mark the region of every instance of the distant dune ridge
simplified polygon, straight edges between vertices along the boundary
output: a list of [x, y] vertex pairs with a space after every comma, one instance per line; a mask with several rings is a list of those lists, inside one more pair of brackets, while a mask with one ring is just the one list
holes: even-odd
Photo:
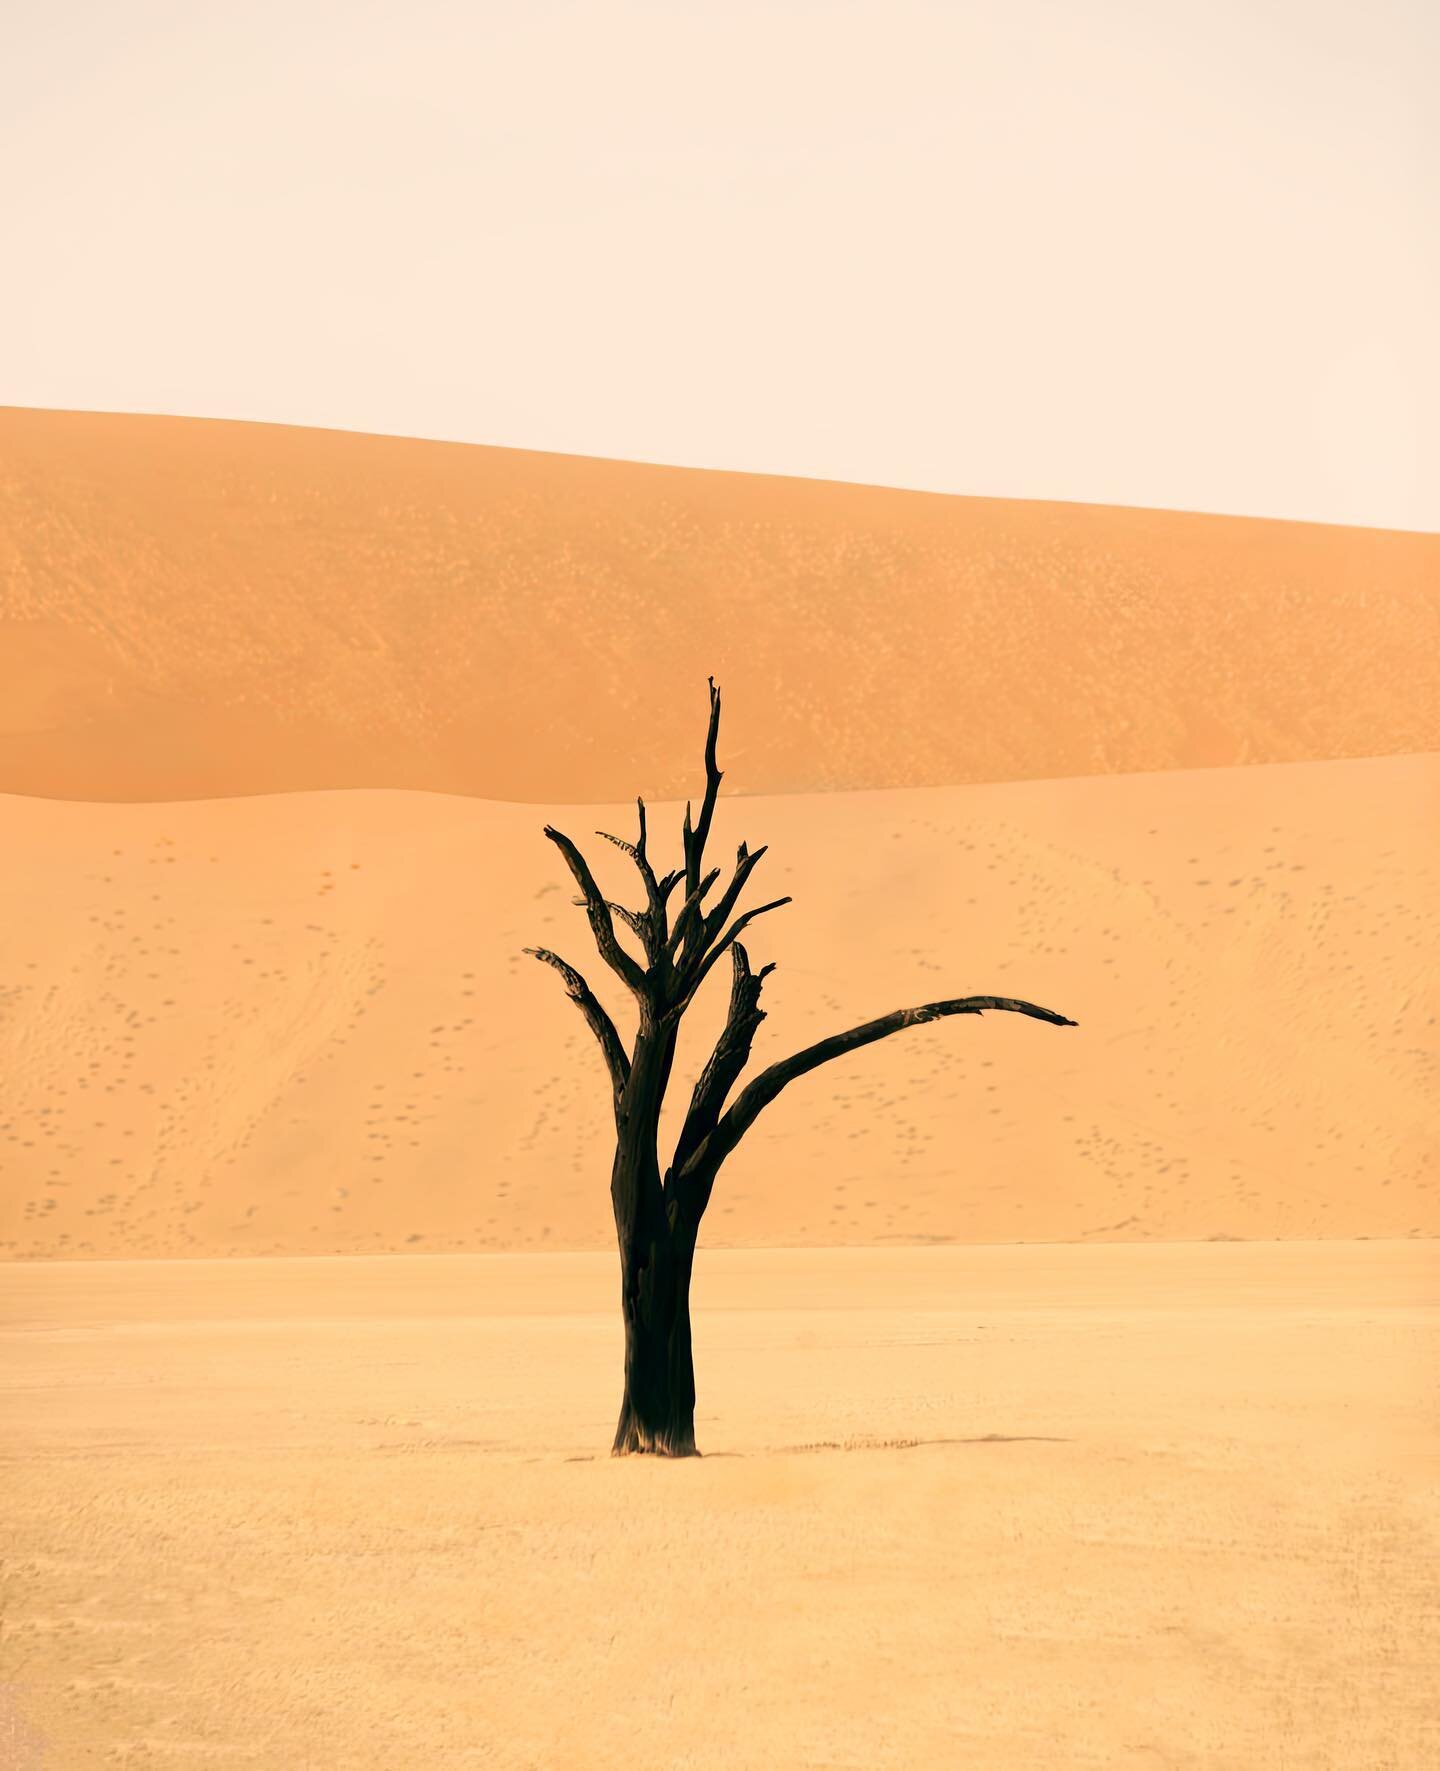
[[408, 788], [529, 802], [680, 798], [693, 791], [705, 676], [723, 680], [727, 710], [726, 792], [752, 794], [934, 786], [1440, 750], [1440, 537], [1104, 507], [964, 498], [257, 424], [0, 408], [0, 792], [91, 800], [205, 798], [324, 788]]
[[[755, 929], [755, 963], [777, 959], [754, 1065], [882, 1012], [954, 994], [1007, 994], [1061, 1006], [1081, 1027], [1063, 1041], [1007, 1015], [913, 1029], [794, 1084], [725, 1168], [703, 1239], [732, 1245], [1435, 1235], [1440, 1001], [1440, 539], [1428, 536], [1091, 507], [1007, 503], [223, 422], [0, 411], [0, 1258], [611, 1247], [606, 1085], [589, 1036], [553, 977], [520, 952], [543, 943], [578, 965], [628, 1028], [544, 823], [576, 837], [613, 895], [634, 888], [625, 859], [591, 832], [631, 833], [636, 791], [651, 799], [651, 854], [674, 864], [683, 796], [699, 791], [707, 674], [727, 695], [713, 856], [770, 843], [755, 889], [796, 900]], [[675, 1119], [724, 1014], [724, 979], [702, 992], [676, 1058]]]

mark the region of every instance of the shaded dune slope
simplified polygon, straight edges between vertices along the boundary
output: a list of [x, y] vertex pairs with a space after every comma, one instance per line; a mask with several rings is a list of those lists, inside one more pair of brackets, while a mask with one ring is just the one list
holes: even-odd
[[0, 409], [0, 791], [77, 800], [161, 800], [349, 787], [422, 789], [517, 801], [599, 801], [690, 793], [707, 673], [727, 690], [727, 791], [755, 794], [947, 785], [1440, 750], [1440, 537], [1141, 510], [964, 498], [246, 423]]

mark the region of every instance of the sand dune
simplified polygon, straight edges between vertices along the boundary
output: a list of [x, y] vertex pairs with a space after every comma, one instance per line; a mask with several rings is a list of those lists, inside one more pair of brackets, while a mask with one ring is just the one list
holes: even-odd
[[1433, 1672], [1440, 1646], [1432, 1578], [1440, 1543], [1433, 1472], [1437, 1281], [1428, 1245], [1302, 1243], [1238, 1246], [713, 1252], [696, 1270], [696, 1341], [703, 1459], [677, 1464], [608, 1458], [620, 1357], [614, 1255], [44, 1265], [10, 1271], [0, 1326], [0, 1401], [24, 1454], [5, 1453], [6, 1615], [0, 1638], [0, 1731], [20, 1771], [203, 1764], [270, 1771], [485, 1767], [493, 1771], [603, 1771], [640, 1764], [704, 1771], [1078, 1771], [1258, 1771], [1418, 1771], [1434, 1762]]
[[[1439, 756], [1422, 756], [909, 791], [720, 800], [713, 851], [723, 859], [740, 837], [772, 845], [746, 901], [789, 892], [796, 902], [754, 927], [755, 962], [777, 958], [756, 1065], [876, 1013], [957, 993], [1019, 994], [1076, 1018], [1075, 1032], [1003, 1015], [916, 1028], [794, 1084], [727, 1165], [705, 1228], [708, 1244], [1406, 1236], [1440, 1231], [1435, 1161]], [[520, 951], [544, 943], [579, 964], [627, 1026], [543, 823], [550, 818], [582, 842], [595, 827], [628, 831], [633, 807], [528, 808], [426, 794], [344, 792], [162, 805], [85, 805], [11, 797], [0, 801], [5, 910], [0, 922], [0, 1253], [28, 1257], [610, 1247], [609, 1136], [603, 1072], [589, 1035], [554, 976]], [[729, 989], [721, 977], [701, 996], [677, 1060], [677, 1111], [717, 1029]], [[628, 895], [628, 861], [590, 837], [601, 884]], [[653, 852], [678, 855], [676, 806], [652, 808]]]
[[[1415, 1771], [1435, 1758], [1424, 1680], [1435, 1659], [1433, 1429], [1437, 1071], [1440, 1067], [1440, 538], [1146, 512], [967, 500], [248, 425], [0, 412], [0, 1204], [7, 1545], [0, 1653], [0, 1762], [55, 1766], [712, 1767]], [[543, 823], [579, 838], [608, 892], [630, 895], [626, 860], [590, 832], [629, 832], [636, 789], [651, 799], [652, 854], [673, 861], [711, 671], [727, 691], [713, 856], [770, 843], [750, 897], [794, 895], [752, 934], [756, 962], [776, 959], [755, 1065], [885, 1010], [964, 992], [1020, 995], [1075, 1017], [1075, 1030], [999, 1015], [919, 1026], [796, 1083], [721, 1173], [694, 1285], [701, 1462], [608, 1459], [621, 1372], [605, 1083], [588, 1031], [528, 944], [563, 952], [629, 1026]], [[723, 976], [701, 997], [681, 1043], [669, 1135], [724, 1012]]]
[[404, 788], [548, 803], [690, 793], [707, 673], [722, 678], [728, 702], [727, 788], [749, 794], [941, 785], [1440, 751], [1440, 537], [1127, 509], [961, 498], [253, 424], [0, 409], [0, 792], [90, 800], [157, 800], [331, 788]]

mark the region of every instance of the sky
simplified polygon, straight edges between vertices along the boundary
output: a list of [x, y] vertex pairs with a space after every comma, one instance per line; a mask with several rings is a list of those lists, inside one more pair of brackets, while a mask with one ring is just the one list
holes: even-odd
[[0, 404], [230, 417], [982, 495], [1150, 506], [1430, 530], [1440, 525], [1440, 8], [1426, 0], [786, 0], [7, 0], [0, 8]]

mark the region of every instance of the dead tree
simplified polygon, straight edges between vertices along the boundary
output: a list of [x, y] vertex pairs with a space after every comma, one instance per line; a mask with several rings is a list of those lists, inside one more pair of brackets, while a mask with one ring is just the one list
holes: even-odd
[[[546, 825], [576, 881], [600, 955], [635, 997], [639, 1023], [628, 1054], [610, 1016], [579, 972], [547, 948], [524, 949], [557, 971], [600, 1045], [608, 1071], [616, 1132], [611, 1192], [621, 1263], [625, 1336], [624, 1391], [612, 1454], [695, 1455], [693, 1367], [689, 1291], [698, 1232], [720, 1167], [768, 1104], [793, 1080], [847, 1053], [908, 1027], [951, 1016], [1006, 1009], [1062, 1027], [1077, 1024], [1059, 1014], [1020, 1000], [987, 996], [942, 1000], [894, 1012], [818, 1042], [762, 1071], [730, 1100], [765, 1012], [758, 1006], [770, 963], [753, 972], [739, 935], [754, 919], [791, 901], [785, 896], [732, 916], [749, 878], [767, 850], [739, 846], [732, 877], [708, 910], [704, 902], [723, 870], [701, 871], [722, 775], [715, 762], [721, 697], [711, 678], [705, 793], [697, 822], [687, 802], [683, 828], [684, 867], [658, 877], [647, 853], [646, 805], [638, 799], [639, 833], [635, 843], [597, 831], [631, 857], [643, 883], [646, 905], [635, 911], [604, 898], [586, 861], [569, 837]], [[726, 1024], [696, 1085], [670, 1163], [661, 1175], [658, 1133], [680, 1022], [711, 970], [728, 951], [733, 971]], [[617, 917], [637, 940], [643, 960], [622, 945], [614, 925]]]

